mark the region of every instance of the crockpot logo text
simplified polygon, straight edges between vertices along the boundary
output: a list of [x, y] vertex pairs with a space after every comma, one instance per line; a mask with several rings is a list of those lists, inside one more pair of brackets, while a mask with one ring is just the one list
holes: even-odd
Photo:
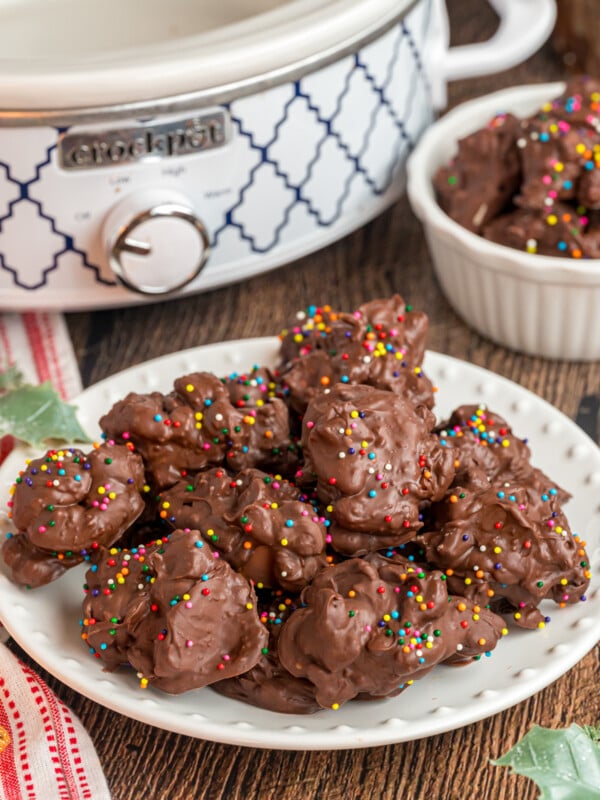
[[187, 155], [221, 146], [229, 139], [229, 125], [224, 112], [220, 112], [159, 124], [147, 124], [107, 131], [81, 131], [63, 134], [60, 138], [58, 147], [61, 166], [66, 169], [90, 169]]

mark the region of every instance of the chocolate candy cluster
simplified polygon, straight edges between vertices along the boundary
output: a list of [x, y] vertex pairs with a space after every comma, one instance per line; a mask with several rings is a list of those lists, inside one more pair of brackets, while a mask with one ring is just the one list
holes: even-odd
[[4, 543], [3, 553], [16, 581], [36, 587], [83, 560], [88, 562], [81, 638], [109, 670], [128, 665], [137, 672], [141, 684], [176, 693], [209, 685], [226, 695], [278, 712], [310, 713], [354, 699], [393, 697], [439, 664], [465, 664], [488, 654], [507, 631], [506, 617], [524, 628], [542, 627], [547, 621], [538, 605], [547, 598], [561, 605], [584, 600], [590, 572], [583, 544], [571, 532], [562, 507], [570, 496], [530, 463], [530, 450], [499, 415], [477, 405], [461, 407], [439, 425], [433, 412], [433, 387], [421, 368], [428, 320], [397, 297], [367, 303], [349, 315], [327, 307], [307, 309], [281, 336], [280, 365], [220, 378], [202, 371], [178, 378], [170, 393], [128, 394], [100, 419], [107, 441], [87, 456], [76, 450], [52, 451], [28, 465], [17, 481], [11, 509], [17, 532]]
[[532, 253], [575, 258], [599, 258], [600, 251], [600, 81], [580, 76], [570, 81], [562, 95], [550, 101], [528, 118], [518, 119], [511, 114], [499, 113], [485, 127], [459, 141], [457, 155], [449, 165], [438, 170], [434, 178], [434, 185], [441, 208], [462, 226], [492, 241]]

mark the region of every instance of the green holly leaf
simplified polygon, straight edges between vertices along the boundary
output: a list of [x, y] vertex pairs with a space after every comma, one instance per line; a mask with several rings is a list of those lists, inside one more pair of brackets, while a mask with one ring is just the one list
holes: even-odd
[[15, 365], [9, 365], [4, 371], [0, 372], [0, 393], [2, 393], [13, 390], [23, 385], [23, 377], [21, 373]]
[[48, 381], [40, 386], [24, 385], [0, 395], [0, 435], [11, 434], [16, 438], [24, 442], [37, 447], [43, 446], [46, 442], [54, 440], [62, 442], [90, 442], [89, 438], [76, 419], [76, 408], [62, 401]]
[[514, 773], [523, 775], [535, 781], [541, 790], [539, 800], [600, 800], [600, 747], [597, 743], [600, 731], [596, 728], [582, 728], [577, 725], [572, 725], [566, 729], [555, 730], [534, 726], [521, 741], [499, 759], [491, 762], [496, 765], [512, 767]]
[[583, 729], [586, 734], [594, 743], [600, 747], [600, 725], [596, 726], [592, 726], [584, 725]]

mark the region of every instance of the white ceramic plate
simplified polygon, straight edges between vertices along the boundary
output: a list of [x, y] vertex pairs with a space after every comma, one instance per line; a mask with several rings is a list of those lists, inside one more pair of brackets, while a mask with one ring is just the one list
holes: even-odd
[[[508, 418], [517, 434], [529, 438], [534, 462], [574, 494], [568, 510], [572, 528], [586, 538], [594, 575], [587, 601], [562, 610], [549, 601], [543, 609], [553, 620], [543, 631], [512, 631], [489, 657], [463, 668], [439, 667], [397, 698], [377, 702], [349, 703], [336, 712], [326, 710], [311, 716], [290, 716], [264, 711], [223, 697], [206, 688], [175, 697], [152, 690], [140, 690], [134, 671], [103, 672], [100, 663], [89, 655], [78, 634], [84, 567], [79, 567], [47, 587], [32, 591], [15, 586], [0, 570], [0, 618], [15, 640], [42, 666], [72, 688], [104, 706], [151, 725], [187, 735], [233, 744], [284, 749], [339, 749], [380, 745], [433, 735], [480, 720], [522, 701], [563, 675], [600, 640], [600, 450], [575, 424], [539, 397], [494, 374], [443, 355], [428, 353], [424, 367], [439, 387], [437, 401], [440, 418], [461, 403], [483, 402]], [[278, 345], [276, 338], [229, 342], [186, 351], [138, 365], [91, 387], [79, 396], [80, 420], [92, 436], [98, 433], [97, 420], [114, 401], [130, 391], [170, 390], [172, 378], [192, 370], [209, 370], [221, 374], [247, 369], [250, 365], [274, 363]], [[0, 470], [0, 491], [3, 501], [27, 453], [23, 450], [13, 453]]]

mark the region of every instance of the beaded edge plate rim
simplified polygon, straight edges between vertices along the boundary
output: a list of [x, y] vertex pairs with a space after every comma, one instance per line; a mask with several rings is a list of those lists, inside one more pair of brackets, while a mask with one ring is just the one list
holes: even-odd
[[[586, 655], [600, 639], [600, 507], [597, 499], [600, 487], [600, 449], [573, 422], [546, 401], [513, 382], [488, 371], [446, 355], [427, 352], [425, 370], [439, 387], [437, 412], [440, 418], [459, 403], [488, 402], [494, 411], [506, 416], [518, 435], [529, 437], [534, 463], [575, 494], [566, 511], [575, 529], [587, 540], [593, 575], [587, 602], [560, 610], [552, 603], [544, 604], [545, 611], [555, 618], [543, 632], [512, 631], [490, 658], [464, 668], [440, 667], [396, 698], [368, 703], [349, 702], [337, 712], [323, 711], [311, 716], [291, 716], [266, 711], [223, 697], [206, 688], [175, 697], [152, 690], [140, 691], [133, 671], [103, 672], [100, 663], [88, 656], [79, 638], [79, 599], [76, 594], [83, 581], [84, 567], [77, 568], [49, 586], [31, 592], [10, 582], [3, 563], [0, 567], [0, 619], [17, 643], [41, 666], [71, 688], [107, 708], [153, 726], [194, 737], [236, 745], [295, 750], [360, 748], [413, 740], [460, 728], [513, 706], [552, 683]], [[97, 418], [127, 391], [169, 390], [172, 378], [193, 370], [210, 370], [219, 373], [247, 370], [253, 363], [274, 364], [279, 341], [274, 337], [216, 343], [170, 354], [133, 366], [88, 388], [74, 401], [81, 423], [93, 436], [98, 434]], [[14, 477], [32, 451], [19, 447], [0, 468], [0, 500], [3, 509]], [[2, 509], [0, 527], [5, 532], [11, 527]]]

